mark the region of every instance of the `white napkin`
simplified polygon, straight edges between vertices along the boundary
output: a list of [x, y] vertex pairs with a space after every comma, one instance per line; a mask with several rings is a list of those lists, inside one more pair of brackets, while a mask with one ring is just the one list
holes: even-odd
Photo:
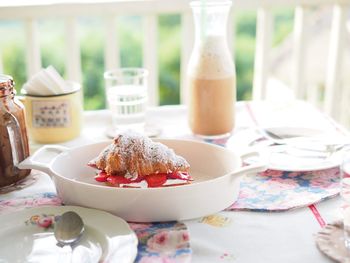
[[51, 95], [55, 95], [68, 93], [72, 91], [72, 87], [67, 84], [67, 83], [60, 75], [53, 66], [50, 66], [45, 69], [41, 69], [38, 73], [34, 74], [23, 86], [23, 90], [25, 94], [32, 95], [40, 95], [44, 96]]

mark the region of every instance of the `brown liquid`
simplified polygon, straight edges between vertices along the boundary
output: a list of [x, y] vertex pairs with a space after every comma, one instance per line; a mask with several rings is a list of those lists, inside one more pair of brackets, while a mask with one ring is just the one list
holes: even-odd
[[214, 136], [223, 135], [231, 132], [234, 126], [234, 101], [236, 100], [235, 83], [235, 79], [233, 75], [231, 77], [219, 79], [200, 79], [191, 77], [189, 85], [190, 93], [189, 116], [190, 127], [195, 134], [207, 136]]
[[12, 184], [24, 178], [30, 173], [29, 169], [22, 170], [17, 167], [18, 163], [22, 161], [29, 156], [29, 149], [25, 123], [24, 110], [22, 105], [16, 100], [14, 100], [13, 88], [11, 84], [3, 83], [0, 87], [0, 187]]

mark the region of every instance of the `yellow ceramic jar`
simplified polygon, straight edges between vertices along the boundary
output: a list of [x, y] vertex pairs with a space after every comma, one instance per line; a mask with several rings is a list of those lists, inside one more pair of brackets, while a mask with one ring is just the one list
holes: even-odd
[[66, 94], [43, 96], [39, 96], [27, 94], [23, 96], [23, 102], [25, 107], [27, 124], [30, 138], [39, 143], [55, 143], [67, 141], [75, 138], [79, 136], [81, 131], [82, 125], [83, 101], [82, 97], [81, 84], [74, 82], [68, 82], [72, 87], [72, 92]]

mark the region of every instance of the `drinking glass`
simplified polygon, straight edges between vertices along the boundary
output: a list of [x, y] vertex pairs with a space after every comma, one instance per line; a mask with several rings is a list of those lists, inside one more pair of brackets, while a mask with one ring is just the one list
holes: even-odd
[[148, 70], [141, 68], [119, 68], [104, 72], [106, 99], [108, 108], [111, 112], [112, 118], [112, 131], [107, 133], [113, 137], [116, 134], [121, 131], [131, 130], [143, 133], [145, 126], [145, 118], [147, 107], [148, 96], [147, 95], [147, 88]]
[[341, 166], [341, 188], [340, 193], [342, 200], [343, 221], [344, 227], [344, 240], [346, 248], [350, 250], [350, 151], [348, 151], [344, 153], [344, 155], [343, 160]]

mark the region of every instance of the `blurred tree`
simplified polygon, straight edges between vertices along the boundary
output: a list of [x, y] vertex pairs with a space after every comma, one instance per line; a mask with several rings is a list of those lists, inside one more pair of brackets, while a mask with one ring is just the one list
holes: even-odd
[[121, 67], [142, 67], [142, 22], [140, 16], [131, 16], [129, 17], [124, 17], [119, 20], [118, 37], [120, 43], [121, 59]]
[[159, 18], [159, 83], [160, 105], [175, 104], [179, 104], [180, 98], [179, 92], [180, 82], [180, 29], [181, 17], [178, 15], [160, 15]]
[[86, 110], [100, 109], [105, 108], [105, 98], [103, 86], [104, 57], [103, 37], [103, 33], [100, 27], [100, 21], [96, 19], [89, 19], [85, 18], [80, 20], [81, 36], [80, 34], [81, 52], [81, 61], [83, 76], [84, 98], [84, 105]]
[[23, 43], [14, 42], [6, 45], [3, 49], [3, 60], [5, 61], [4, 66], [4, 74], [11, 75], [15, 81], [15, 85], [17, 93], [19, 93], [22, 87], [26, 80], [26, 68], [24, 59], [25, 55], [24, 47]]
[[2, 21], [0, 24], [0, 34], [7, 37], [0, 38], [1, 50], [1, 54], [3, 62], [4, 71], [3, 74], [11, 75], [13, 77], [16, 84], [16, 89], [18, 93], [26, 79], [25, 53], [25, 48], [24, 33], [21, 29], [24, 24], [18, 21]]
[[[84, 104], [86, 110], [101, 109], [105, 107], [105, 98], [103, 74], [104, 70], [104, 33], [102, 19], [86, 17], [79, 19], [79, 31], [80, 35], [82, 68], [83, 72]], [[180, 68], [180, 61], [181, 17], [177, 13], [158, 16], [159, 41], [158, 41], [160, 105], [179, 104]], [[235, 47], [235, 58], [237, 77], [237, 100], [246, 100], [251, 98], [253, 74], [256, 27], [256, 12], [250, 11], [242, 12], [238, 11], [233, 22], [236, 28]], [[25, 42], [22, 22], [8, 22], [1, 21], [0, 26], [0, 34], [7, 37], [0, 40], [4, 65], [4, 73], [13, 76], [17, 84], [18, 91], [26, 80], [25, 55], [24, 48]], [[117, 31], [119, 42], [121, 67], [142, 67], [142, 31], [141, 18], [137, 16], [119, 17]], [[64, 60], [64, 36], [63, 31], [64, 25], [63, 20], [55, 19], [40, 20], [40, 39], [42, 55], [42, 67], [53, 65], [65, 77]], [[293, 11], [288, 9], [274, 11], [275, 25], [273, 44], [278, 44], [291, 32], [293, 24]]]
[[274, 12], [274, 33], [273, 46], [275, 46], [281, 43], [285, 38], [285, 37], [293, 31], [294, 13], [293, 9], [288, 8], [290, 9], [276, 9]]
[[246, 100], [251, 99], [252, 86], [253, 76], [254, 58], [255, 46], [256, 24], [256, 13], [251, 11], [249, 12], [238, 12], [236, 16], [235, 23], [236, 28], [235, 47], [235, 60], [237, 79], [237, 100]]
[[[65, 54], [65, 40], [63, 36], [64, 24], [63, 20], [59, 19], [47, 19], [39, 21], [39, 27], [40, 37], [39, 37], [42, 55], [42, 67], [46, 67], [50, 65], [54, 66], [57, 71], [63, 76], [65, 77], [65, 66], [64, 62]], [[56, 30], [51, 30], [54, 28]]]

